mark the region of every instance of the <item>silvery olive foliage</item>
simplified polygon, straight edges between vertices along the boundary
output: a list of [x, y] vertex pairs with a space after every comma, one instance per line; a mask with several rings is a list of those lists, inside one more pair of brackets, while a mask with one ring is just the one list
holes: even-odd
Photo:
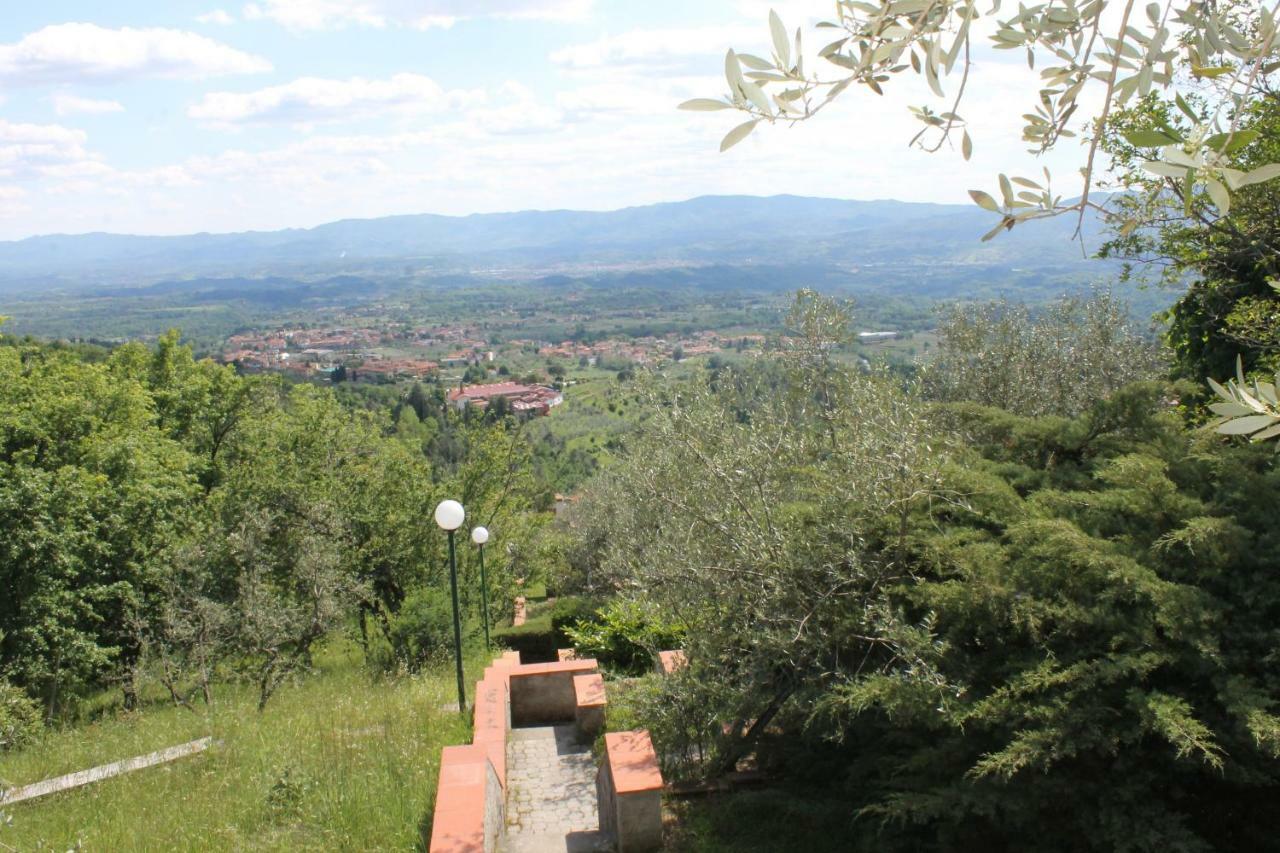
[[922, 371], [926, 395], [943, 401], [973, 401], [1029, 417], [1078, 415], [1137, 377], [1159, 373], [1162, 363], [1159, 347], [1131, 324], [1127, 305], [1103, 290], [1086, 296], [1063, 298], [1036, 312], [1022, 304], [1003, 302], [952, 306], [945, 311], [938, 328], [940, 338], [935, 359]]
[[[1219, 400], [1208, 407], [1221, 418], [1213, 424], [1219, 434], [1250, 437], [1251, 442], [1280, 439], [1280, 400], [1276, 394], [1280, 384], [1280, 371], [1275, 375], [1273, 383], [1259, 378], [1247, 382], [1242, 359], [1237, 355], [1235, 378], [1228, 381], [1225, 386], [1209, 377], [1208, 384]], [[1278, 331], [1272, 327], [1259, 330], [1259, 334], [1275, 335]], [[1272, 288], [1280, 292], [1280, 282], [1271, 282]], [[1264, 316], [1260, 326], [1271, 326]], [[1280, 440], [1276, 450], [1280, 453]]]
[[[1246, 380], [1242, 364], [1238, 358], [1237, 363], [1237, 375], [1224, 386], [1210, 378], [1209, 385], [1220, 400], [1208, 407], [1221, 418], [1214, 425], [1218, 433], [1227, 435], [1248, 436], [1252, 442], [1280, 438], [1280, 402], [1277, 397], [1277, 390], [1280, 386], [1280, 374], [1276, 374], [1274, 383], [1256, 379], [1250, 382]], [[1280, 442], [1277, 447], [1280, 452]]]
[[[1096, 155], [1115, 111], [1152, 91], [1176, 103], [1192, 123], [1186, 133], [1170, 127], [1136, 133], [1130, 142], [1147, 150], [1147, 170], [1170, 179], [1185, 198], [1203, 191], [1225, 215], [1233, 189], [1280, 177], [1280, 163], [1267, 164], [1246, 173], [1230, 168], [1230, 156], [1252, 140], [1238, 125], [1244, 106], [1261, 91], [1263, 79], [1280, 68], [1280, 47], [1276, 40], [1278, 3], [1228, 2], [1135, 2], [1131, 0], [1056, 0], [1014, 7], [999, 0], [837, 0], [834, 19], [817, 24], [835, 37], [816, 53], [820, 71], [807, 66], [799, 28], [792, 33], [774, 11], [768, 16], [774, 52], [767, 58], [728, 50], [724, 66], [729, 93], [722, 99], [698, 98], [680, 105], [689, 110], [736, 110], [750, 116], [723, 137], [722, 151], [740, 142], [760, 124], [809, 120], [852, 86], [882, 95], [895, 77], [910, 72], [923, 77], [942, 106], [911, 106], [922, 127], [910, 143], [929, 151], [956, 144], [967, 161], [979, 121], [964, 110], [977, 35], [996, 50], [1023, 53], [1030, 68], [1039, 69], [1040, 83], [1022, 106], [1022, 139], [1033, 153], [1044, 153], [1082, 129], [1086, 148], [1078, 197], [1066, 199], [1054, 190], [1048, 169], [1032, 177], [999, 175], [997, 193], [971, 189], [973, 201], [1001, 218], [984, 239], [1029, 220], [1075, 212], [1082, 221], [1089, 209], [1111, 215], [1105, 204], [1092, 199]], [[1192, 110], [1179, 92], [1195, 88], [1208, 109]]]
[[[929, 446], [919, 408], [890, 382], [840, 362], [838, 347], [850, 335], [849, 315], [831, 301], [803, 292], [791, 312], [788, 350], [747, 369], [684, 384], [655, 382], [649, 390], [654, 414], [623, 460], [593, 485], [578, 510], [581, 517], [607, 520], [608, 536], [597, 541], [599, 564], [594, 581], [650, 608], [686, 638], [690, 675], [671, 681], [671, 724], [654, 734], [674, 748], [710, 749], [723, 768], [780, 714], [802, 718], [813, 712], [825, 684], [881, 670], [928, 681], [932, 648], [926, 620], [906, 618], [889, 603], [887, 592], [910, 572], [896, 557], [908, 512], [934, 497], [941, 455]], [[725, 732], [719, 744], [684, 743], [676, 732]]]

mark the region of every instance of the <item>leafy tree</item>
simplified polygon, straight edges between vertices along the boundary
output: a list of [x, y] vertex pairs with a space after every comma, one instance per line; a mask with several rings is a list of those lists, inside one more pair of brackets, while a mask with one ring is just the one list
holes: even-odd
[[79, 692], [111, 675], [123, 686], [127, 705], [136, 702], [135, 678], [142, 644], [138, 629], [153, 617], [156, 587], [165, 569], [166, 554], [183, 529], [197, 485], [198, 461], [160, 428], [147, 388], [137, 380], [112, 376], [101, 366], [82, 363], [73, 354], [36, 348], [0, 348], [0, 563], [0, 583], [9, 592], [0, 603], [0, 664], [12, 680], [42, 698], [51, 717]]
[[[531, 480], [528, 444], [511, 423], [466, 422], [445, 403], [441, 389], [414, 385], [403, 402], [384, 395], [347, 392], [348, 408], [333, 389], [304, 384], [287, 387], [276, 378], [239, 376], [233, 369], [198, 359], [173, 331], [151, 348], [131, 343], [92, 363], [74, 349], [6, 339], [0, 349], [0, 585], [0, 678], [42, 701], [49, 720], [73, 707], [78, 697], [111, 685], [122, 688], [126, 707], [136, 706], [142, 679], [154, 675], [177, 704], [189, 707], [195, 694], [211, 702], [213, 681], [232, 668], [255, 682], [262, 707], [285, 680], [309, 668], [312, 649], [321, 638], [357, 616], [371, 659], [390, 641], [405, 601], [444, 587], [444, 544], [431, 522], [431, 508], [445, 495], [460, 497], [508, 543], [524, 542], [537, 558], [541, 523], [528, 512], [538, 492]], [[498, 563], [488, 573], [495, 601], [509, 597], [511, 564]], [[479, 610], [478, 580], [467, 560], [468, 606]]]
[[[1104, 248], [1102, 253], [1122, 258], [1156, 280], [1183, 292], [1168, 313], [1170, 343], [1177, 356], [1176, 366], [1184, 375], [1224, 377], [1232, 372], [1237, 355], [1243, 359], [1245, 371], [1280, 369], [1280, 291], [1280, 230], [1275, 213], [1280, 206], [1280, 185], [1275, 182], [1242, 183], [1226, 203], [1207, 193], [1184, 194], [1176, 179], [1149, 171], [1138, 150], [1128, 139], [1170, 127], [1177, 133], [1186, 133], [1191, 122], [1187, 114], [1196, 115], [1204, 108], [1192, 95], [1175, 108], [1149, 100], [1122, 114], [1123, 128], [1108, 138], [1106, 147], [1119, 174], [1118, 185], [1129, 192], [1117, 196], [1115, 204], [1130, 219], [1150, 223], [1151, 228], [1120, 230]], [[1264, 94], [1241, 113], [1239, 144], [1227, 154], [1233, 174], [1247, 175], [1280, 158], [1280, 93], [1263, 80]]]
[[848, 315], [806, 294], [793, 312], [795, 350], [754, 370], [725, 371], [714, 391], [699, 384], [652, 391], [664, 407], [624, 459], [590, 490], [572, 529], [594, 584], [612, 589], [646, 613], [660, 613], [685, 633], [688, 668], [637, 692], [636, 703], [670, 770], [712, 774], [730, 768], [750, 744], [761, 763], [844, 793], [851, 821], [849, 850], [1228, 850], [1269, 848], [1271, 801], [1280, 777], [1276, 607], [1280, 605], [1277, 528], [1268, 518], [1280, 493], [1280, 476], [1267, 449], [1228, 443], [1204, 431], [1188, 431], [1168, 399], [1187, 390], [1142, 381], [1079, 400], [1075, 414], [1023, 415], [969, 401], [923, 407], [877, 378], [841, 368], [834, 348]]
[[912, 582], [899, 586], [900, 602], [910, 613], [931, 614], [931, 680], [876, 674], [835, 689], [826, 704], [847, 743], [865, 748], [850, 771], [880, 794], [862, 813], [924, 830], [885, 836], [886, 847], [968, 847], [975, 843], [1043, 849], [1260, 849], [1269, 845], [1266, 801], [1276, 782], [1276, 666], [1259, 662], [1276, 629], [1267, 615], [1279, 600], [1270, 542], [1276, 533], [1246, 501], [1272, 505], [1280, 481], [1263, 454], [1190, 433], [1159, 406], [1160, 386], [1132, 386], [1075, 419], [1022, 418], [999, 410], [966, 405], [947, 409], [977, 449], [958, 451], [944, 478], [962, 501], [913, 518], [908, 536], [919, 561]]

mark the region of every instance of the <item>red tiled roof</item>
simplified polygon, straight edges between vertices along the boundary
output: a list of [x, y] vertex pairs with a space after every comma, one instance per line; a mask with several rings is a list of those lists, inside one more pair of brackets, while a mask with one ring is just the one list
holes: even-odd
[[508, 382], [466, 386], [460, 389], [454, 389], [449, 392], [449, 400], [456, 400], [464, 397], [470, 400], [481, 400], [496, 396], [517, 396], [556, 393], [552, 390], [541, 386], [531, 386], [518, 383]]

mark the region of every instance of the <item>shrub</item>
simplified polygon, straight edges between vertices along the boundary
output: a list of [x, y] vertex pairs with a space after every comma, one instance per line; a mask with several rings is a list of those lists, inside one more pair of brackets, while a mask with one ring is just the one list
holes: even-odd
[[392, 620], [389, 636], [396, 659], [416, 671], [426, 664], [441, 658], [453, 648], [452, 607], [449, 594], [442, 589], [424, 588], [411, 593], [406, 599], [400, 611]]
[[680, 632], [653, 619], [638, 603], [615, 599], [602, 609], [572, 625], [566, 626], [565, 631], [573, 645], [582, 653], [596, 658], [602, 665], [633, 675], [640, 675], [651, 669], [654, 654], [658, 651], [679, 646]]
[[520, 652], [522, 661], [528, 663], [551, 661], [556, 660], [557, 636], [553, 630], [550, 613], [529, 620], [523, 625], [517, 627], [509, 626], [499, 628], [492, 632], [492, 638], [495, 643], [512, 650]]
[[21, 689], [4, 681], [0, 681], [0, 752], [18, 749], [35, 740], [42, 728], [40, 706]]
[[298, 815], [304, 799], [309, 789], [315, 787], [314, 782], [305, 774], [290, 766], [285, 766], [268, 788], [265, 802], [268, 813], [274, 820], [286, 820], [294, 818]]
[[557, 644], [564, 647], [574, 642], [566, 630], [583, 622], [596, 621], [600, 620], [599, 609], [602, 603], [594, 598], [583, 596], [564, 596], [557, 599], [550, 613], [550, 625]]

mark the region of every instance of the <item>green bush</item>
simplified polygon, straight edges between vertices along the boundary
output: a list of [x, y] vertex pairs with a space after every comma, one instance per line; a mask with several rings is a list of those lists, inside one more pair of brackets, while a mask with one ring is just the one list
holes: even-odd
[[660, 650], [677, 647], [680, 643], [680, 632], [656, 620], [636, 603], [615, 599], [606, 606], [563, 628], [569, 640], [582, 654], [594, 657], [604, 666], [632, 675], [639, 675], [651, 670], [654, 653]]
[[396, 660], [415, 672], [429, 663], [443, 658], [453, 647], [452, 605], [448, 594], [442, 589], [424, 588], [409, 594], [398, 614], [392, 619], [389, 637]]
[[599, 620], [600, 600], [583, 596], [564, 596], [557, 599], [550, 613], [550, 626], [555, 636], [555, 641], [561, 646], [572, 646], [573, 640], [566, 631], [582, 622]]
[[21, 689], [4, 681], [0, 681], [0, 752], [18, 749], [35, 740], [42, 729], [41, 711], [37, 702], [32, 699]]

